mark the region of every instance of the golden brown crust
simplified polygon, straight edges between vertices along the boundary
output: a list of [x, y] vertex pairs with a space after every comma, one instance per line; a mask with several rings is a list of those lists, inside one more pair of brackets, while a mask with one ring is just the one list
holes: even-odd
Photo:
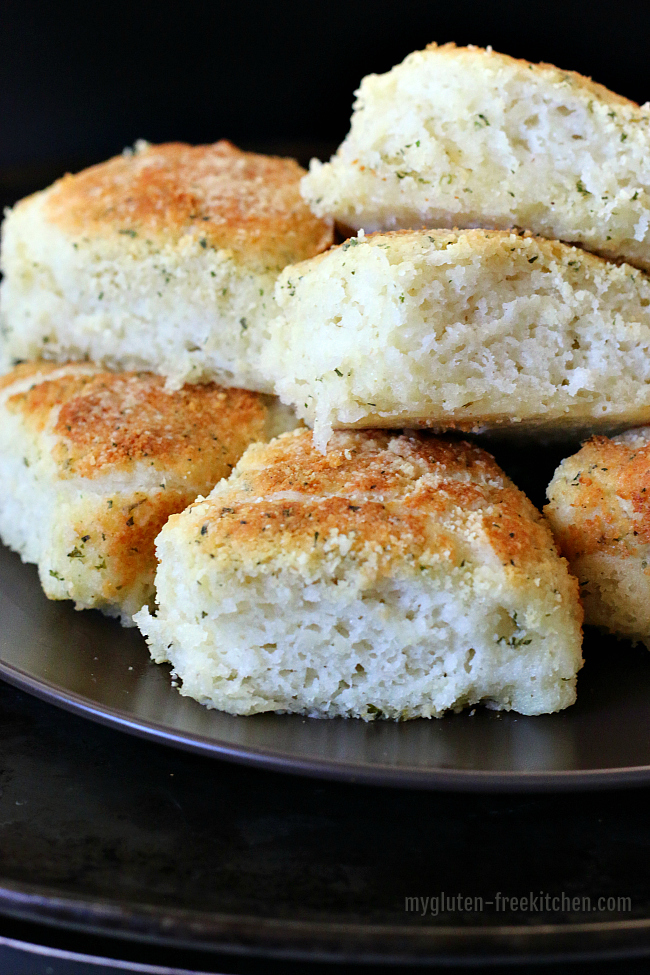
[[[7, 409], [21, 415], [28, 427], [38, 434], [54, 421], [53, 433], [56, 438], [54, 456], [62, 477], [94, 478], [126, 470], [135, 463], [142, 462], [164, 472], [193, 482], [216, 481], [232, 469], [247, 445], [264, 436], [267, 409], [258, 394], [238, 389], [223, 389], [215, 384], [188, 385], [177, 391], [166, 390], [163, 378], [147, 373], [84, 372], [83, 364], [45, 369], [33, 367], [33, 373], [46, 373], [28, 389], [8, 396]], [[9, 375], [16, 382], [27, 379], [31, 370], [20, 366]], [[51, 378], [48, 373], [54, 371], [64, 372]]]
[[169, 489], [152, 492], [137, 492], [122, 496], [117, 494], [110, 498], [98, 500], [96, 505], [81, 512], [71, 526], [79, 541], [68, 557], [84, 559], [86, 565], [93, 569], [94, 595], [107, 603], [119, 603], [130, 590], [142, 591], [153, 584], [156, 568], [155, 539], [170, 516], [183, 510], [194, 498], [194, 491]]
[[313, 448], [311, 431], [301, 430], [248, 450], [232, 478], [207, 501], [192, 508], [195, 542], [211, 553], [226, 547], [235, 557], [251, 551], [261, 560], [283, 551], [313, 553], [337, 535], [347, 536], [346, 550], [353, 554], [372, 549], [386, 568], [397, 563], [412, 565], [415, 571], [428, 567], [442, 550], [459, 566], [463, 550], [477, 531], [504, 567], [521, 572], [556, 553], [550, 532], [541, 515], [500, 470], [490, 455], [469, 443], [448, 441], [417, 434], [396, 436], [382, 431], [335, 432], [326, 456]]
[[148, 146], [132, 154], [124, 154], [58, 181], [50, 190], [45, 210], [49, 219], [71, 236], [93, 238], [122, 234], [125, 243], [137, 244], [136, 238], [175, 243], [186, 234], [196, 238], [202, 247], [226, 248], [244, 259], [255, 259], [281, 266], [311, 257], [333, 243], [332, 221], [315, 218], [300, 197], [299, 182], [305, 171], [293, 160], [243, 152], [224, 140], [211, 145], [194, 146], [178, 143]]
[[53, 362], [37, 361], [19, 363], [9, 372], [0, 376], [0, 391], [23, 379], [33, 376], [40, 375], [47, 375], [48, 373], [55, 372], [61, 369], [61, 365]]
[[488, 57], [495, 61], [499, 61], [505, 65], [532, 70], [539, 74], [547, 75], [552, 74], [554, 82], [565, 81], [584, 89], [589, 94], [595, 96], [604, 102], [614, 105], [625, 106], [634, 110], [640, 110], [640, 106], [636, 103], [613, 92], [601, 84], [595, 82], [590, 78], [573, 71], [561, 69], [552, 64], [543, 62], [534, 63], [474, 46], [458, 47], [452, 42], [442, 45], [432, 42], [424, 50], [454, 55], [459, 54], [467, 54], [478, 57]]
[[[338, 244], [308, 260], [305, 265], [309, 270], [323, 261], [330, 260], [334, 252], [364, 245], [381, 246], [394, 241], [398, 244], [402, 241], [416, 245], [420, 242], [428, 250], [433, 243], [435, 250], [444, 250], [449, 246], [463, 244], [484, 255], [497, 253], [507, 245], [511, 251], [518, 248], [525, 249], [526, 253], [536, 252], [542, 257], [573, 268], [577, 260], [581, 266], [590, 269], [612, 268], [613, 261], [574, 245], [541, 236], [528, 231], [472, 229], [433, 229], [421, 228], [373, 232]], [[649, 273], [637, 268], [631, 268], [631, 273], [644, 276]], [[293, 267], [284, 272], [297, 278], [299, 272], [297, 266], [295, 274]]]
[[[548, 492], [553, 501], [546, 509], [553, 522], [555, 535], [562, 552], [570, 561], [595, 553], [615, 555], [624, 558], [636, 555], [640, 545], [650, 544], [650, 443], [637, 446], [599, 436], [591, 439], [573, 456], [562, 463]], [[570, 506], [571, 520], [553, 517], [553, 509], [557, 504]]]

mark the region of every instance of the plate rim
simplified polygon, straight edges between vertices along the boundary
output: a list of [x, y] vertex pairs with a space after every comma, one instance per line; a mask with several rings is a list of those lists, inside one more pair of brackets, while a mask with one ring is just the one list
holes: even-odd
[[[150, 944], [222, 954], [271, 957], [309, 961], [396, 964], [433, 964], [512, 963], [591, 960], [650, 955], [650, 917], [615, 920], [584, 921], [559, 923], [483, 925], [401, 925], [390, 923], [269, 917], [223, 911], [205, 911], [137, 901], [122, 901], [99, 895], [72, 894], [52, 887], [0, 879], [0, 915], [43, 924], [56, 929]], [[594, 947], [594, 940], [600, 936], [606, 944]]]
[[113, 729], [163, 745], [213, 758], [276, 772], [383, 787], [482, 793], [506, 793], [587, 791], [647, 786], [650, 782], [650, 765], [594, 769], [542, 771], [534, 770], [499, 771], [449, 768], [423, 768], [376, 763], [365, 765], [323, 757], [300, 758], [279, 750], [241, 745], [198, 734], [180, 731], [147, 719], [135, 718], [127, 711], [104, 704], [41, 677], [37, 677], [0, 657], [0, 678], [15, 687], [59, 708]]

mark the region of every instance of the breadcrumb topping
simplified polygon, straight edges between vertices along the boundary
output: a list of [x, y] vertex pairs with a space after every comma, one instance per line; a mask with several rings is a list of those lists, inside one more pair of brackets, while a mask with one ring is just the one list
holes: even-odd
[[156, 145], [138, 144], [135, 150], [60, 180], [51, 191], [46, 209], [50, 219], [68, 233], [90, 238], [108, 233], [123, 234], [125, 246], [153, 236], [175, 241], [188, 233], [208, 247], [229, 249], [244, 258], [259, 258], [283, 265], [307, 258], [332, 243], [332, 226], [329, 220], [315, 218], [299, 196], [299, 181], [304, 171], [294, 160], [243, 152], [224, 140], [211, 145], [195, 146], [178, 143]]
[[34, 431], [41, 431], [54, 420], [52, 432], [57, 442], [53, 453], [63, 477], [96, 478], [145, 460], [153, 467], [186, 476], [191, 469], [194, 480], [216, 465], [232, 468], [247, 445], [264, 436], [266, 410], [258, 394], [238, 389], [223, 389], [215, 384], [189, 385], [177, 391], [166, 390], [164, 378], [147, 373], [120, 373], [98, 372], [88, 375], [82, 367], [68, 367], [68, 372], [51, 379], [44, 377], [30, 388], [8, 397], [7, 409], [20, 414]]
[[459, 568], [478, 538], [498, 563], [519, 573], [531, 573], [543, 561], [556, 558], [556, 550], [546, 522], [521, 491], [512, 484], [488, 453], [466, 442], [445, 441], [422, 434], [396, 435], [381, 431], [335, 433], [325, 456], [314, 447], [311, 431], [298, 430], [266, 444], [255, 444], [245, 453], [231, 478], [192, 508], [190, 536], [205, 551], [221, 558], [264, 561], [280, 556], [291, 560], [301, 554], [317, 561], [333, 544], [338, 559], [345, 538], [345, 557], [381, 562], [381, 572], [391, 572], [399, 563], [419, 572], [436, 562], [441, 553]]

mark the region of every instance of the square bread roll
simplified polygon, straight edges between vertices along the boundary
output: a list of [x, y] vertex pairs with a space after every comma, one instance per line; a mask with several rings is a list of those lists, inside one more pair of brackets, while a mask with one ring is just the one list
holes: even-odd
[[131, 626], [131, 614], [152, 600], [155, 563], [154, 540], [170, 514], [183, 509], [200, 494], [206, 494], [223, 476], [228, 476], [248, 445], [296, 425], [287, 412], [259, 394], [210, 384], [167, 391], [162, 378], [145, 373], [109, 373], [89, 363], [63, 365], [40, 363], [22, 365], [0, 379], [0, 538], [26, 561], [36, 563], [45, 593], [51, 599], [73, 599], [78, 609], [95, 607]]
[[332, 216], [350, 228], [371, 231], [422, 227], [488, 227], [496, 229], [523, 228], [548, 237], [577, 243], [604, 256], [650, 270], [650, 104], [641, 107], [578, 74], [546, 64], [534, 64], [478, 48], [431, 44], [385, 74], [366, 76], [358, 90], [350, 132], [329, 163], [312, 162], [301, 191], [316, 214]]
[[315, 428], [317, 445], [324, 447], [333, 427], [429, 427], [433, 429], [488, 430], [562, 437], [617, 430], [650, 422], [650, 282], [644, 273], [628, 265], [616, 265], [577, 248], [542, 238], [504, 232], [434, 230], [361, 235], [281, 273], [275, 292], [281, 314], [272, 324], [266, 362], [278, 394]]
[[3, 335], [3, 356], [7, 363], [44, 358], [60, 361], [87, 358], [110, 368], [150, 370], [166, 376], [171, 386], [211, 379], [224, 385], [269, 391], [257, 362], [269, 319], [276, 314], [273, 298], [274, 281], [282, 267], [314, 255], [332, 243], [332, 221], [314, 217], [299, 196], [299, 180], [305, 171], [293, 160], [246, 153], [223, 141], [207, 146], [137, 144], [136, 149], [63, 179], [18, 203], [7, 215], [2, 232], [0, 325]]
[[631, 430], [615, 438], [595, 437], [559, 466], [548, 488], [549, 503], [544, 510], [559, 545], [580, 583], [586, 622], [600, 627], [619, 636], [642, 642], [650, 648], [650, 427]]
[[314, 448], [311, 432], [302, 429], [248, 449], [231, 476], [181, 514], [172, 516], [157, 539], [157, 611], [137, 613], [135, 619], [147, 639], [155, 662], [170, 661], [183, 693], [210, 707], [241, 715], [267, 711], [296, 712], [316, 717], [355, 716], [363, 719], [432, 717], [478, 703], [531, 715], [559, 710], [575, 701], [577, 671], [581, 665], [581, 613], [575, 581], [557, 552], [546, 521], [485, 452], [467, 443], [376, 431], [335, 433], [326, 456]]

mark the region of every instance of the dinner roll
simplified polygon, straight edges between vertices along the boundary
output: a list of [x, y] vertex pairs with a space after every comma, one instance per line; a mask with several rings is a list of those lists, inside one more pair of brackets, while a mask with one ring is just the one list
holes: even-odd
[[545, 511], [562, 551], [580, 582], [586, 622], [603, 627], [613, 633], [650, 645], [650, 427], [629, 431], [613, 439], [595, 437], [559, 466], [548, 489], [549, 503]]
[[257, 361], [269, 318], [274, 315], [273, 288], [278, 272], [286, 265], [313, 256], [332, 242], [331, 221], [314, 218], [299, 196], [299, 181], [303, 171], [294, 160], [246, 153], [223, 141], [207, 146], [137, 144], [136, 149], [55, 183], [52, 187], [20, 202], [6, 217], [2, 237], [1, 329], [4, 335], [4, 358], [11, 362], [44, 358], [60, 361], [88, 358], [112, 368], [152, 370], [167, 377], [171, 386], [213, 379], [225, 385], [265, 390]]
[[578, 243], [609, 258], [621, 258], [641, 268], [650, 268], [650, 105], [642, 107], [575, 73], [544, 64], [536, 65], [475, 47], [431, 46], [414, 53], [386, 74], [364, 77], [357, 95], [350, 132], [329, 164], [313, 160], [301, 190], [316, 214], [331, 215], [351, 228], [369, 231], [422, 226], [524, 228], [549, 237]]
[[134, 618], [147, 638], [155, 661], [170, 661], [183, 694], [235, 715], [269, 711], [296, 712], [316, 717], [355, 716], [365, 719], [432, 717], [476, 703], [531, 714], [560, 710], [575, 701], [576, 674], [581, 664], [581, 613], [576, 583], [557, 553], [546, 521], [485, 452], [469, 444], [379, 431], [335, 433], [325, 457], [313, 446], [311, 432], [303, 429], [247, 450], [230, 478], [221, 482], [209, 496], [170, 519], [157, 540], [157, 614], [145, 610]]
[[284, 412], [255, 393], [208, 384], [168, 392], [161, 377], [140, 373], [110, 374], [89, 363], [60, 366], [42, 363], [21, 365], [0, 379], [0, 538], [26, 561], [37, 563], [43, 588], [50, 599], [73, 599], [78, 609], [96, 607], [130, 625], [133, 612], [152, 599], [155, 567], [154, 539], [170, 514], [181, 510], [229, 474], [248, 444], [296, 425]]
[[315, 427], [317, 444], [323, 448], [333, 427], [414, 427], [535, 431], [550, 436], [610, 430], [650, 421], [650, 280], [630, 265], [616, 265], [565, 244], [506, 232], [437, 230], [361, 235], [311, 260], [283, 271], [275, 293], [281, 314], [272, 325], [267, 364], [279, 395]]

